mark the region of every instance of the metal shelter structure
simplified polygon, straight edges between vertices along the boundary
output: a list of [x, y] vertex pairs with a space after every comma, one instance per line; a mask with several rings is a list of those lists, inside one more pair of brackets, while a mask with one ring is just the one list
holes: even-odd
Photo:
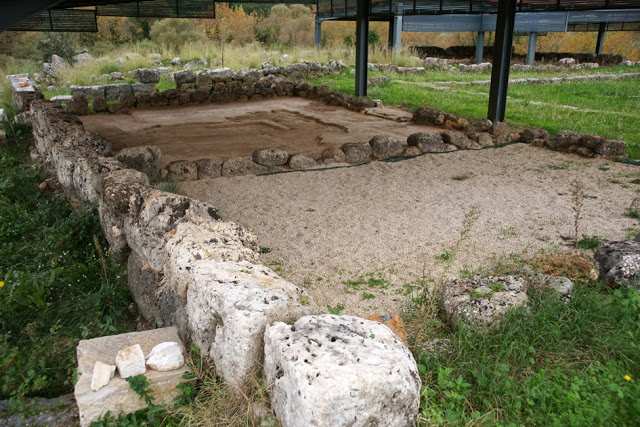
[[[599, 33], [597, 49], [601, 49], [605, 30], [612, 25], [628, 25], [640, 22], [640, 0], [232, 0], [231, 3], [298, 3], [315, 4], [317, 9], [316, 36], [320, 34], [321, 20], [338, 19], [356, 21], [356, 77], [355, 92], [357, 96], [365, 96], [367, 89], [368, 39], [369, 20], [390, 21], [390, 35], [398, 37], [402, 30], [411, 31], [412, 26], [447, 25], [456, 31], [478, 31], [479, 35], [487, 31], [495, 31], [494, 59], [489, 102], [488, 118], [494, 121], [504, 121], [510, 60], [514, 32], [519, 28], [517, 22], [526, 22], [529, 29], [536, 25], [549, 28], [565, 14], [565, 29], [588, 31], [598, 29]], [[22, 0], [0, 2], [0, 30], [67, 31], [97, 31], [97, 16], [168, 17], [195, 18], [215, 18], [215, 0]], [[465, 25], [472, 26], [473, 30], [466, 29]]]

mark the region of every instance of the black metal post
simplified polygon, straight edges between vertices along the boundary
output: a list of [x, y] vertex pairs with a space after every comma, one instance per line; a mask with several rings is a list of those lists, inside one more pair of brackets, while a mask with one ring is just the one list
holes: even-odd
[[596, 49], [596, 54], [598, 55], [602, 55], [603, 48], [607, 23], [603, 22], [602, 21], [599, 25], [597, 40]]
[[494, 122], [504, 121], [505, 116], [508, 82], [509, 72], [512, 49], [514, 26], [517, 0], [499, 0], [493, 57], [493, 63], [491, 83], [489, 99], [488, 118]]
[[0, 2], [0, 31], [4, 31], [21, 20], [40, 11], [40, 10], [52, 7], [63, 0], [22, 0], [20, 1], [4, 1]]
[[389, 49], [392, 49], [394, 45], [395, 27], [395, 20], [393, 15], [389, 20], [388, 42], [388, 44]]
[[369, 11], [370, 7], [370, 0], [357, 0], [356, 31], [356, 60], [355, 69], [356, 73], [355, 86], [355, 96], [366, 96], [367, 92], [368, 50]]

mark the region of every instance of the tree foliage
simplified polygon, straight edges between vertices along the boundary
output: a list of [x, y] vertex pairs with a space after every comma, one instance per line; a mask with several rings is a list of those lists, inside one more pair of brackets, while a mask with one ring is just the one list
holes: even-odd
[[186, 43], [195, 42], [202, 40], [202, 34], [196, 26], [193, 20], [168, 18], [169, 19], [163, 19], [152, 24], [150, 31], [151, 40], [159, 44], [171, 47], [176, 47]]

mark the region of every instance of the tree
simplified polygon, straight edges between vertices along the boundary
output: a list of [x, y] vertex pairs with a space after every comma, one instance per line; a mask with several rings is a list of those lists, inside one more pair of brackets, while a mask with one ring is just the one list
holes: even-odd
[[169, 18], [167, 19], [163, 19], [152, 24], [150, 31], [150, 37], [154, 42], [176, 48], [186, 43], [199, 41], [202, 39], [202, 35], [193, 21], [186, 19], [179, 19]]
[[42, 39], [38, 41], [36, 45], [42, 56], [41, 59], [46, 62], [50, 61], [53, 54], [56, 54], [65, 60], [69, 63], [72, 63], [77, 49], [75, 42], [71, 34], [62, 32], [54, 33], [47, 32]]

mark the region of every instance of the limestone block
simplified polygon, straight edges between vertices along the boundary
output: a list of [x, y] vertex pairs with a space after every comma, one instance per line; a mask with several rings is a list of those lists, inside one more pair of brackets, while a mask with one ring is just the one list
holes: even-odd
[[187, 287], [188, 283], [185, 276], [196, 262], [203, 260], [228, 261], [241, 261], [258, 262], [258, 248], [257, 239], [254, 234], [240, 226], [229, 222], [198, 221], [194, 220], [178, 224], [174, 232], [169, 238], [165, 247], [165, 267], [164, 272], [168, 281], [182, 300], [186, 301]]
[[403, 150], [403, 146], [402, 141], [398, 138], [393, 137], [386, 135], [375, 135], [369, 142], [372, 148], [373, 156], [377, 158], [383, 158], [402, 155]]
[[432, 132], [424, 132], [416, 133], [412, 134], [408, 137], [407, 142], [409, 146], [414, 146], [418, 147], [421, 151], [423, 153], [444, 151], [444, 144], [442, 136], [439, 132], [430, 131]]
[[124, 220], [131, 210], [131, 203], [140, 199], [140, 194], [150, 185], [147, 175], [132, 169], [124, 169], [107, 173], [103, 180], [103, 190], [100, 196], [98, 211], [103, 232], [110, 246], [111, 253], [120, 261], [126, 261], [129, 251], [124, 228]]
[[126, 168], [126, 166], [111, 157], [103, 157], [92, 154], [91, 156], [79, 156], [76, 160], [75, 167], [73, 173], [73, 188], [78, 196], [82, 199], [94, 205], [98, 205], [103, 184], [104, 177], [110, 172]]
[[160, 75], [158, 69], [139, 69], [136, 71], [136, 75], [140, 83], [147, 84], [157, 84], [160, 80]]
[[293, 155], [289, 161], [289, 166], [293, 169], [299, 170], [304, 169], [314, 168], [318, 166], [316, 162], [313, 158], [299, 154], [295, 154], [297, 155]]
[[352, 164], [361, 163], [369, 160], [372, 153], [372, 147], [367, 143], [347, 143], [342, 145], [340, 149], [345, 155], [345, 161]]
[[601, 243], [596, 249], [594, 257], [599, 266], [599, 280], [603, 281], [609, 285], [615, 287], [622, 285], [627, 286], [631, 288], [640, 289], [640, 242], [634, 241], [614, 241]]
[[117, 100], [120, 95], [127, 94], [132, 94], [132, 89], [131, 84], [109, 84], [103, 86], [105, 91], [105, 95], [104, 95], [107, 100]]
[[265, 149], [260, 149], [253, 152], [252, 157], [253, 161], [259, 165], [268, 166], [280, 166], [286, 164], [289, 156], [286, 150], [282, 149], [270, 148]]
[[[97, 361], [107, 364], [113, 364], [119, 350], [138, 343], [144, 353], [149, 353], [156, 344], [169, 341], [177, 342], [182, 346], [175, 327], [165, 328], [96, 338], [89, 340], [81, 340], [76, 350], [78, 362], [78, 380], [75, 386], [74, 393], [79, 409], [81, 426], [87, 426], [109, 410], [115, 415], [122, 413], [132, 413], [147, 406], [131, 388], [127, 381], [119, 376], [115, 376], [108, 384], [97, 391], [92, 391], [90, 387], [94, 367]], [[176, 370], [164, 372], [150, 370], [145, 373], [150, 379], [150, 383], [156, 403], [161, 404], [171, 404], [180, 391], [175, 387], [180, 383], [182, 376], [188, 369], [184, 366]]]
[[443, 285], [443, 294], [442, 299], [445, 319], [452, 328], [456, 327], [459, 320], [472, 323], [479, 326], [486, 326], [501, 319], [508, 310], [524, 305], [528, 300], [525, 284], [523, 280], [514, 276], [491, 277], [475, 277], [471, 279], [453, 279], [446, 281]]
[[94, 366], [91, 382], [91, 390], [96, 391], [108, 384], [108, 383], [115, 375], [116, 366], [114, 365], [106, 364], [100, 361], [97, 361]]
[[203, 260], [194, 264], [188, 275], [186, 312], [188, 313], [192, 341], [200, 348], [203, 355], [210, 358], [215, 363], [216, 369], [226, 382], [233, 386], [241, 386], [247, 378], [260, 362], [264, 348], [263, 337], [266, 326], [277, 321], [293, 321], [310, 312], [309, 298], [302, 289], [282, 279], [266, 267], [248, 262], [234, 262]]
[[176, 342], [165, 342], [155, 345], [147, 357], [146, 363], [148, 367], [154, 370], [163, 372], [178, 369], [184, 365], [184, 357], [180, 345]]
[[470, 139], [464, 134], [460, 132], [450, 131], [441, 132], [442, 139], [445, 144], [453, 145], [459, 149], [478, 149], [482, 147], [476, 142]]
[[194, 74], [189, 70], [185, 70], [174, 73], [174, 80], [178, 88], [185, 84], [191, 84], [195, 83], [196, 79]]
[[207, 158], [195, 160], [194, 162], [197, 168], [197, 179], [210, 179], [217, 178], [221, 176], [222, 168], [222, 161], [216, 161]]
[[235, 176], [251, 174], [258, 174], [265, 173], [268, 171], [267, 167], [258, 164], [248, 157], [236, 157], [225, 160], [222, 165], [222, 176]]
[[162, 281], [163, 277], [161, 272], [152, 269], [150, 265], [146, 263], [133, 251], [129, 256], [127, 263], [127, 274], [128, 280], [127, 282], [133, 298], [140, 311], [141, 315], [148, 321], [153, 321], [156, 316], [156, 309], [157, 295], [162, 285]]
[[180, 181], [193, 181], [198, 179], [198, 172], [196, 164], [193, 162], [185, 160], [174, 160], [166, 166], [167, 175], [167, 179], [171, 180]]
[[132, 83], [131, 86], [132, 92], [133, 94], [138, 93], [145, 93], [150, 94], [154, 93], [158, 90], [157, 89], [154, 83]]
[[144, 173], [151, 178], [153, 178], [159, 173], [160, 165], [161, 152], [159, 148], [155, 146], [139, 146], [121, 149], [114, 157], [129, 167]]
[[164, 264], [164, 247], [171, 231], [180, 223], [190, 218], [200, 217], [210, 221], [220, 219], [217, 210], [207, 203], [193, 200], [186, 197], [153, 189], [146, 189], [139, 194], [137, 200], [132, 200], [129, 204], [130, 208], [129, 213], [124, 220], [124, 229], [128, 246], [137, 253], [143, 261], [147, 263], [156, 271], [162, 271]]
[[146, 371], [145, 358], [142, 349], [138, 343], [118, 351], [115, 361], [118, 372], [121, 378], [126, 378], [138, 375], [144, 374]]
[[278, 322], [268, 327], [265, 334], [265, 355], [264, 370], [267, 381], [272, 385], [271, 399], [273, 412], [283, 427], [300, 426], [413, 426], [418, 413], [421, 382], [415, 360], [406, 345], [388, 328], [380, 323], [351, 316], [318, 315], [304, 317], [295, 322], [293, 326]]
[[72, 97], [72, 99], [67, 102], [66, 107], [66, 111], [68, 114], [79, 115], [89, 115], [88, 100], [82, 95], [77, 95]]

